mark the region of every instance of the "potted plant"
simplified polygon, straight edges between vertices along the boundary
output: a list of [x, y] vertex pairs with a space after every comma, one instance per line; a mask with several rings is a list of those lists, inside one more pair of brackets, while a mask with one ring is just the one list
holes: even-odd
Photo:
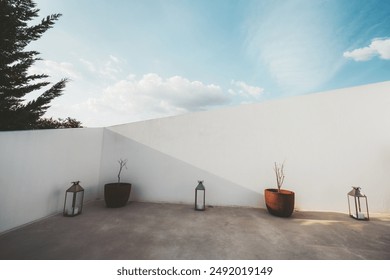
[[129, 183], [124, 183], [120, 182], [120, 175], [124, 166], [127, 170], [127, 160], [123, 160], [121, 159], [118, 161], [119, 165], [118, 182], [105, 184], [104, 189], [104, 194], [105, 202], [107, 207], [112, 208], [122, 207], [126, 205], [130, 195], [131, 188], [131, 184]]
[[293, 214], [295, 198], [295, 193], [289, 190], [281, 189], [285, 178], [284, 173], [284, 164], [278, 165], [275, 161], [274, 168], [277, 184], [277, 188], [273, 188], [265, 189], [264, 193], [266, 206], [269, 213], [276, 216], [283, 217], [289, 217]]

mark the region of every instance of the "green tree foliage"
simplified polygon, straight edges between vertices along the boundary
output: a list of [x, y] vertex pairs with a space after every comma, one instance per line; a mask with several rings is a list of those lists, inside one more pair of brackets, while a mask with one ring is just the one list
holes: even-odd
[[[48, 29], [52, 28], [55, 23], [62, 14], [53, 14], [46, 17], [38, 24], [29, 26], [28, 22], [37, 17], [39, 10], [34, 2], [30, 0], [0, 0], [0, 130], [16, 130], [50, 128], [58, 128], [81, 127], [81, 123], [71, 118], [54, 120], [45, 118], [43, 116], [49, 107], [50, 102], [55, 98], [61, 96], [66, 84], [67, 79], [63, 79], [52, 85], [45, 80], [49, 76], [45, 74], [29, 74], [28, 69], [37, 61], [41, 59], [38, 56], [40, 52], [34, 51], [26, 50], [26, 46], [31, 42], [40, 38]], [[31, 101], [26, 101], [25, 96], [29, 93], [38, 91], [40, 95]]]

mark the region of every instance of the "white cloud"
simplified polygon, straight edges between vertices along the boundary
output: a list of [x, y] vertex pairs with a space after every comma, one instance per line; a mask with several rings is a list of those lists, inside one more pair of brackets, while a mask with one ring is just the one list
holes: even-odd
[[[45, 74], [50, 76], [41, 80], [41, 81], [50, 82], [51, 84], [41, 89], [44, 90], [49, 89], [49, 87], [58, 82], [62, 79], [67, 78], [71, 80], [66, 87], [67, 92], [73, 85], [76, 80], [80, 81], [81, 76], [79, 72], [77, 71], [72, 63], [64, 62], [58, 62], [50, 60], [42, 60], [37, 62], [27, 70], [30, 75], [38, 74], [36, 75]], [[38, 90], [39, 91], [34, 91], [30, 93], [26, 96], [26, 101], [30, 101], [38, 97], [43, 92]]]
[[249, 85], [242, 81], [234, 81], [234, 80], [230, 83], [236, 88], [234, 89], [230, 89], [230, 93], [237, 95], [237, 94], [241, 96], [241, 98], [259, 99], [264, 91], [264, 89], [259, 87]]
[[80, 76], [78, 72], [74, 68], [73, 64], [66, 62], [58, 62], [50, 60], [42, 60], [44, 61], [39, 61], [37, 62], [29, 69], [30, 73], [35, 74], [41, 74], [43, 73], [48, 75], [54, 79], [57, 80], [63, 78], [78, 79]]
[[119, 63], [119, 59], [113, 55], [109, 55], [110, 60], [116, 63]]
[[347, 51], [342, 54], [346, 58], [352, 59], [356, 61], [367, 61], [371, 59], [375, 56], [379, 56], [382, 59], [386, 60], [390, 60], [390, 39], [374, 39], [368, 47], [366, 47], [355, 49], [351, 51]]
[[95, 66], [92, 62], [82, 58], [79, 59], [82, 64], [91, 72], [95, 72], [97, 71]]
[[[101, 127], [162, 117], [177, 115], [189, 112], [199, 111], [237, 104], [258, 102], [262, 98], [264, 89], [249, 85], [242, 81], [231, 81], [230, 88], [224, 89], [218, 85], [204, 83], [200, 81], [193, 81], [180, 76], [175, 76], [164, 78], [154, 73], [149, 73], [142, 76], [128, 75], [125, 79], [114, 81], [108, 86], [104, 86], [107, 81], [94, 84], [95, 88], [91, 89], [90, 83], [86, 86], [81, 83], [74, 83], [75, 87], [71, 92], [73, 96], [67, 94], [62, 97], [61, 103], [55, 103], [49, 110], [48, 116], [64, 117], [71, 116], [79, 120], [87, 127]], [[84, 96], [84, 101], [74, 100], [74, 96]]]
[[138, 76], [131, 74], [125, 77], [122, 67], [126, 68], [126, 62], [110, 54], [105, 60], [95, 61], [83, 58], [78, 58], [79, 72], [76, 72], [74, 66], [69, 63], [58, 63], [51, 61], [46, 61], [35, 69], [38, 73], [46, 73], [56, 77], [60, 75], [71, 78], [74, 82], [67, 84], [66, 93], [58, 102], [53, 102], [52, 106], [48, 111], [48, 116], [64, 117], [71, 116], [79, 120], [87, 127], [96, 126], [100, 127], [155, 118], [177, 115], [189, 112], [200, 111], [234, 104], [258, 102], [263, 92], [262, 88], [250, 85], [242, 81], [232, 81], [228, 88], [223, 89], [220, 85], [191, 80], [181, 76], [174, 76], [166, 78], [154, 73], [149, 73], [142, 76]]
[[154, 73], [144, 74], [139, 80], [133, 75], [129, 75], [127, 79], [121, 80], [104, 89], [102, 95], [96, 98], [90, 98], [83, 104], [79, 105], [79, 109], [88, 111], [92, 115], [96, 116], [95, 121], [101, 125], [109, 125], [140, 120], [180, 114], [193, 111], [204, 110], [211, 107], [223, 105], [229, 103], [229, 97], [219, 86], [212, 84], [205, 84], [199, 81], [191, 81], [185, 78], [179, 76], [175, 76], [165, 79]]
[[332, 16], [328, 10], [324, 10], [319, 7], [322, 3], [299, 4], [295, 1], [282, 1], [276, 5], [270, 5], [261, 1], [256, 1], [252, 16], [248, 17], [247, 28], [247, 38], [246, 42], [248, 51], [258, 65], [259, 72], [264, 76], [269, 75], [270, 83], [276, 83], [279, 93], [286, 95], [292, 95], [310, 92], [319, 88], [329, 80], [338, 70], [342, 61], [337, 54], [341, 47], [338, 39], [333, 36], [332, 32], [335, 23], [329, 20]]
[[108, 60], [104, 63], [104, 65], [100, 67], [99, 72], [99, 73], [102, 77], [107, 78], [114, 80], [117, 79], [119, 73], [120, 74], [122, 71], [120, 65], [122, 62], [116, 57], [112, 55], [110, 55]]
[[374, 50], [368, 47], [364, 47], [366, 48], [362, 48], [356, 49], [352, 51], [347, 51], [343, 53], [343, 55], [345, 58], [349, 58], [354, 60], [357, 61], [367, 61], [371, 59], [375, 54]]
[[109, 55], [108, 59], [101, 61], [95, 62], [91, 62], [91, 61], [84, 58], [80, 58], [79, 60], [86, 70], [94, 75], [99, 75], [101, 79], [117, 80], [120, 74], [123, 72], [121, 67], [124, 62], [118, 58], [112, 55]]
[[376, 39], [378, 40], [373, 40], [373, 41], [370, 46], [374, 49], [375, 49], [381, 59], [388, 60], [390, 59], [390, 39]]
[[142, 76], [131, 74], [125, 76], [122, 69], [127, 67], [125, 60], [110, 55], [105, 59], [95, 61], [80, 57], [76, 62], [79, 72], [75, 72], [75, 67], [69, 63], [56, 63], [52, 61], [46, 61], [37, 68], [38, 73], [45, 73], [71, 78], [73, 81], [67, 85], [65, 94], [59, 100], [54, 102], [48, 112], [47, 116], [65, 117], [71, 116], [79, 120], [86, 126], [91, 127], [96, 126], [100, 127], [155, 118], [177, 115], [189, 112], [200, 111], [234, 104], [258, 102], [262, 96], [263, 88], [250, 85], [242, 81], [233, 81], [225, 88], [211, 83], [207, 84], [201, 81], [191, 80], [178, 75], [166, 78], [154, 73], [149, 73]]

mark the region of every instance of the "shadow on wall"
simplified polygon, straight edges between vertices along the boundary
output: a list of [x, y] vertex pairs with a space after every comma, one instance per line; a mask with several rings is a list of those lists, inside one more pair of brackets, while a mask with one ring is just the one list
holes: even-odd
[[127, 170], [124, 170], [121, 175], [121, 181], [131, 183], [132, 187], [130, 200], [137, 201], [163, 202], [178, 203], [194, 203], [195, 188], [198, 180], [204, 180], [204, 184], [206, 188], [206, 205], [213, 205], [248, 206], [265, 208], [264, 199], [261, 188], [258, 193], [233, 182], [158, 151], [145, 145], [119, 134], [111, 131], [108, 129], [104, 129], [104, 134], [100, 176], [100, 187], [99, 191], [101, 199], [103, 196], [103, 190], [104, 184], [117, 181], [116, 176], [118, 172], [118, 165], [117, 161], [120, 159], [128, 159], [127, 166]]

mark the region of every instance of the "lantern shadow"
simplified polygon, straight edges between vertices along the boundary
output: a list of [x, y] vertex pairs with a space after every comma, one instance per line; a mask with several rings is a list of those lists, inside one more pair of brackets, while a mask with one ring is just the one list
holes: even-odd
[[349, 213], [332, 212], [328, 212], [310, 211], [299, 211], [299, 210], [294, 212], [293, 216], [291, 217], [292, 219], [311, 220], [331, 220], [337, 222], [348, 221], [351, 219], [348, 214]]

